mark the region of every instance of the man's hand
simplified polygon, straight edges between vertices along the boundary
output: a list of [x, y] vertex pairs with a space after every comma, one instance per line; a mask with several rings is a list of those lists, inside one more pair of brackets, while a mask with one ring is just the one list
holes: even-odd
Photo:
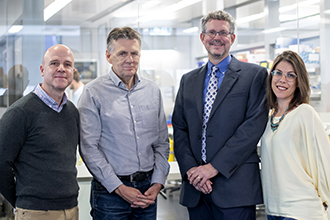
[[122, 198], [130, 204], [132, 205], [134, 202], [138, 200], [137, 196], [143, 194], [140, 191], [132, 187], [129, 187], [123, 184], [120, 185], [120, 186], [115, 189], [115, 193], [119, 195]]
[[196, 167], [194, 167], [187, 171], [187, 174], [189, 182], [198, 190], [204, 193], [205, 194], [209, 194], [212, 190], [212, 182], [209, 180], [218, 174], [219, 173], [210, 163], [208, 164]]
[[149, 206], [151, 204], [155, 203], [156, 198], [162, 187], [162, 184], [158, 183], [154, 183], [144, 194], [145, 195], [139, 195], [137, 196], [138, 200], [132, 204], [133, 209], [134, 208], [138, 207], [145, 208]]

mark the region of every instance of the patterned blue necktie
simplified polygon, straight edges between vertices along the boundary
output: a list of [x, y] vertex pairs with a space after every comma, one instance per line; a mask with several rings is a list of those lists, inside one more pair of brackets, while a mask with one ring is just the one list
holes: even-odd
[[208, 84], [207, 90], [204, 103], [203, 121], [202, 134], [202, 149], [201, 151], [202, 155], [202, 159], [206, 164], [206, 133], [207, 125], [211, 110], [212, 110], [212, 106], [216, 97], [217, 94], [218, 82], [217, 74], [216, 73], [219, 68], [217, 66], [213, 66], [210, 80]]

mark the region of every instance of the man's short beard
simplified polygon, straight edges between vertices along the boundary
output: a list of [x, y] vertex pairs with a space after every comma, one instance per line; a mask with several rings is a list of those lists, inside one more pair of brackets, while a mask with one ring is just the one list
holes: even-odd
[[224, 53], [218, 54], [213, 53], [209, 51], [207, 52], [214, 57], [215, 57], [218, 59], [224, 58], [223, 57], [225, 53], [225, 51], [222, 52]]

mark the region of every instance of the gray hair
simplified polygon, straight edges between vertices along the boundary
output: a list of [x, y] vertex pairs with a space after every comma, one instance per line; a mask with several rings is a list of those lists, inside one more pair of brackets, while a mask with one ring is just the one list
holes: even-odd
[[204, 33], [206, 30], [206, 25], [208, 21], [213, 20], [221, 20], [226, 21], [229, 23], [230, 27], [230, 31], [233, 35], [235, 32], [235, 30], [236, 26], [235, 21], [232, 16], [228, 13], [224, 11], [221, 10], [217, 11], [209, 12], [208, 14], [201, 18], [201, 24], [202, 32]]
[[111, 53], [113, 52], [114, 48], [113, 43], [119, 39], [125, 39], [132, 40], [136, 39], [138, 41], [140, 49], [141, 51], [141, 47], [142, 43], [140, 34], [136, 31], [130, 27], [126, 27], [118, 28], [119, 27], [115, 28], [108, 34], [107, 39], [107, 50]]

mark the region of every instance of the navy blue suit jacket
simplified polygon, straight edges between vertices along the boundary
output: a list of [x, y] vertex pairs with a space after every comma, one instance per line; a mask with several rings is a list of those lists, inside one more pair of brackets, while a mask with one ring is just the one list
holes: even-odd
[[[267, 74], [267, 70], [255, 64], [241, 62], [233, 57], [226, 72], [211, 111], [206, 134], [207, 138], [207, 161], [219, 171], [218, 175], [211, 179], [213, 183], [212, 199], [217, 206], [224, 208], [254, 205], [262, 203], [262, 196], [259, 166], [259, 158], [257, 154], [256, 147], [267, 123], [268, 113], [265, 103], [265, 90]], [[181, 204], [188, 207], [193, 207], [197, 205], [201, 194], [187, 181], [186, 173], [190, 168], [202, 165], [201, 154], [202, 120], [203, 108], [203, 87], [207, 66], [205, 65], [182, 76], [178, 93], [176, 99], [172, 120], [174, 131], [174, 150], [179, 166], [182, 177], [182, 185], [180, 199]]]

